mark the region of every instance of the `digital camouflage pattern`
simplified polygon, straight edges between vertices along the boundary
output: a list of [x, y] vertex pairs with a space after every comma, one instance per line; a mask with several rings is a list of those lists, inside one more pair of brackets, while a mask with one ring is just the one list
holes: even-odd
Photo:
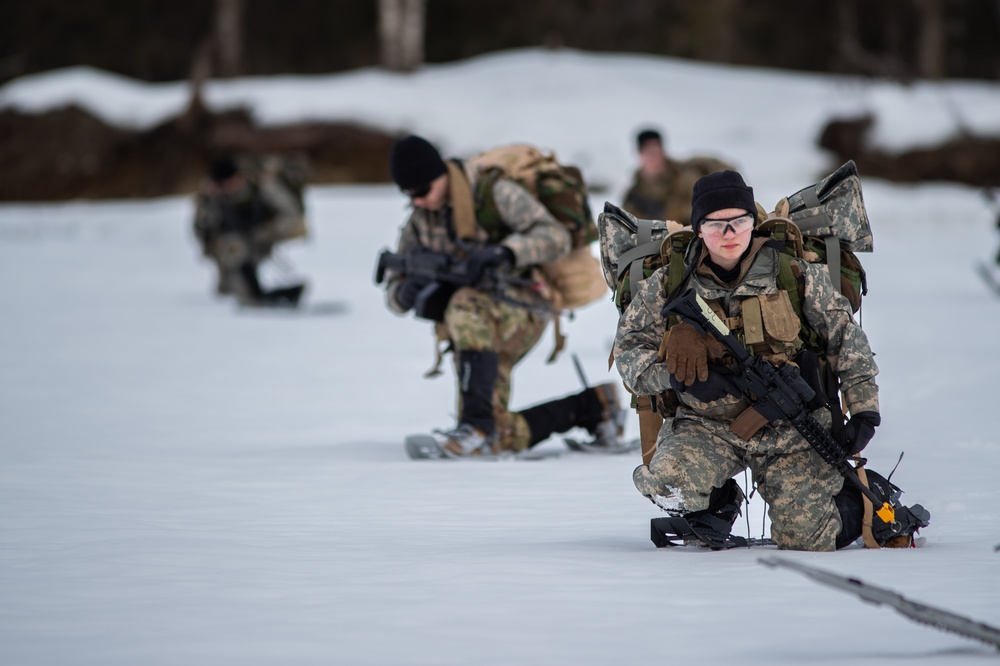
[[[657, 449], [647, 470], [641, 467], [636, 474], [637, 487], [646, 495], [677, 496], [684, 511], [706, 508], [709, 491], [748, 466], [771, 507], [772, 535], [781, 548], [834, 550], [839, 524], [833, 499], [843, 480], [786, 421], [766, 426], [747, 443], [729, 431], [730, 422], [750, 405], [747, 401], [729, 395], [706, 404], [685, 393], [678, 393], [681, 404], [674, 418], [666, 420], [658, 436]], [[821, 349], [839, 378], [844, 399], [851, 412], [878, 411], [877, 367], [864, 332], [854, 323], [849, 302], [833, 288], [826, 267], [798, 260], [805, 281], [802, 312], [826, 349]], [[658, 395], [669, 388], [669, 373], [658, 351], [667, 325], [660, 313], [666, 304], [666, 269], [660, 269], [640, 285], [629, 308], [621, 317], [614, 348], [615, 363], [627, 388], [639, 395]], [[704, 250], [688, 283], [723, 316], [741, 318], [744, 300], [780, 291], [776, 281], [779, 265], [777, 251], [755, 242], [755, 250], [744, 263], [741, 280], [733, 287], [721, 286], [703, 263]], [[821, 409], [813, 415], [829, 425], [829, 414]], [[790, 342], [786, 357], [802, 342]], [[738, 337], [744, 332], [734, 327]]]
[[694, 183], [701, 177], [710, 173], [733, 168], [723, 162], [712, 158], [699, 157], [683, 161], [668, 159], [665, 171], [657, 179], [649, 180], [643, 178], [640, 171], [636, 170], [632, 183], [626, 193], [621, 208], [642, 219], [665, 220], [672, 220], [689, 226]]
[[[530, 443], [530, 431], [524, 418], [508, 411], [513, 367], [537, 344], [551, 316], [501, 300], [485, 292], [470, 288], [456, 290], [445, 310], [442, 329], [456, 352], [466, 350], [498, 352], [499, 372], [493, 395], [493, 407], [498, 438], [495, 449], [521, 450]], [[538, 274], [533, 269], [566, 255], [571, 247], [570, 233], [548, 210], [522, 187], [510, 180], [501, 178], [492, 187], [497, 210], [510, 233], [503, 238], [502, 244], [511, 249], [516, 257], [515, 272]], [[489, 234], [477, 223], [475, 239], [456, 240], [450, 205], [446, 204], [439, 212], [415, 207], [402, 229], [396, 252], [401, 254], [421, 249], [448, 254], [461, 259], [470, 251], [489, 244]], [[539, 292], [525, 288], [509, 288], [507, 296], [512, 300], [524, 303], [539, 302]], [[389, 278], [386, 301], [394, 311], [404, 312], [394, 298], [401, 276], [395, 275]], [[478, 171], [467, 166], [466, 172], [474, 191]], [[461, 394], [458, 390], [458, 414], [462, 413]]]
[[873, 236], [863, 199], [859, 174], [854, 161], [849, 161], [818, 183], [803, 189], [787, 197], [789, 208], [788, 217], [797, 224], [805, 236], [834, 236], [843, 241], [843, 248], [852, 252], [873, 252]]
[[[842, 488], [845, 479], [832, 467], [788, 424], [766, 425], [747, 443], [729, 431], [727, 422], [703, 417], [690, 408], [681, 406], [673, 418], [666, 419], [660, 433], [657, 451], [648, 467], [640, 466], [635, 473], [636, 486], [642, 493], [651, 496], [659, 495], [657, 503], [672, 506], [675, 514], [707, 509], [710, 492], [749, 467], [756, 487], [768, 504], [772, 539], [782, 549], [833, 551], [841, 528], [840, 517], [833, 498]], [[823, 410], [814, 414], [823, 424], [829, 425], [829, 413]]]
[[[606, 201], [604, 209], [597, 220], [602, 267], [609, 288], [616, 293], [616, 301], [620, 301], [619, 297], [624, 287], [623, 282], [629, 280], [627, 265], [619, 265], [622, 254], [638, 246], [638, 230], [640, 222], [635, 216]], [[649, 253], [644, 260], [644, 274], [646, 278], [661, 264], [660, 251], [660, 244], [667, 235], [675, 231], [690, 228], [671, 220], [643, 220], [650, 225]]]

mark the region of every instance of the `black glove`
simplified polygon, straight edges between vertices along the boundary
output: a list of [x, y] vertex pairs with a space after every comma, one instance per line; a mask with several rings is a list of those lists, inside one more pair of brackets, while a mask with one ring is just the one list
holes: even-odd
[[880, 414], [872, 411], [854, 413], [840, 431], [837, 438], [839, 443], [847, 455], [855, 455], [864, 449], [873, 437], [876, 427], [881, 424]]
[[466, 259], [466, 271], [473, 284], [477, 284], [481, 281], [486, 270], [506, 266], [513, 266], [516, 260], [513, 251], [508, 247], [501, 245], [489, 245], [471, 252]]
[[671, 387], [677, 391], [686, 393], [703, 402], [711, 402], [719, 399], [727, 395], [739, 395], [739, 391], [731, 381], [732, 371], [722, 364], [708, 364], [707, 378], [703, 380], [696, 380], [692, 385], [687, 385], [682, 381], [677, 379], [672, 373], [669, 380]]
[[409, 310], [414, 306], [417, 297], [421, 290], [429, 284], [431, 280], [421, 277], [412, 277], [403, 280], [400, 284], [395, 293], [395, 298], [398, 304], [405, 310]]

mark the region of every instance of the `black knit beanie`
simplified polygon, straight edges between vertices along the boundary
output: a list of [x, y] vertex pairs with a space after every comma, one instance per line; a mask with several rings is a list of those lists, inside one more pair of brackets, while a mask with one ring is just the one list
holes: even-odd
[[637, 147], [640, 151], [646, 142], [652, 141], [656, 141], [663, 144], [663, 138], [661, 133], [654, 129], [645, 129], [637, 133], [636, 139]]
[[227, 154], [214, 159], [210, 166], [209, 173], [211, 179], [215, 182], [221, 184], [236, 174], [239, 170], [238, 166], [233, 158]]
[[731, 208], [743, 209], [751, 213], [757, 212], [752, 188], [746, 185], [740, 173], [729, 170], [725, 170], [704, 176], [695, 183], [693, 190], [691, 221], [693, 229], [697, 233], [700, 222], [709, 214], [715, 211]]
[[411, 135], [395, 142], [392, 146], [389, 163], [389, 167], [392, 179], [402, 190], [410, 190], [424, 187], [446, 172], [447, 168], [437, 149], [426, 140], [419, 136]]

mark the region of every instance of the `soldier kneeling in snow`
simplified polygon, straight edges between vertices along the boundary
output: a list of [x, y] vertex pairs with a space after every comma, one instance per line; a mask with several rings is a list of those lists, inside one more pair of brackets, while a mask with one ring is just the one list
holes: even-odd
[[254, 306], [296, 306], [305, 285], [300, 283], [272, 290], [262, 289], [258, 276], [258, 265], [270, 256], [276, 243], [306, 235], [306, 229], [301, 194], [288, 185], [288, 180], [261, 168], [259, 176], [251, 174], [231, 157], [223, 156], [213, 161], [208, 178], [204, 179], [196, 199], [194, 230], [203, 254], [216, 264], [218, 271], [217, 293], [235, 296], [240, 304]]

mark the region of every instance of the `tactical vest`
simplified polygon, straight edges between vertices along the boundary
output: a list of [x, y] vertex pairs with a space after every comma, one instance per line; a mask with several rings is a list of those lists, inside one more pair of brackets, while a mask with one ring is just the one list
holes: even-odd
[[[765, 245], [775, 250], [779, 264], [776, 279], [777, 286], [786, 296], [773, 298], [786, 299], [798, 323], [798, 340], [796, 350], [803, 346], [823, 356], [818, 336], [803, 315], [805, 279], [797, 258], [830, 264], [831, 277], [839, 291], [848, 299], [853, 312], [859, 312], [862, 294], [867, 293], [866, 274], [854, 253], [838, 247], [829, 251], [821, 239], [803, 238], [796, 224], [786, 218], [771, 216], [758, 226], [755, 233], [769, 238]], [[661, 245], [660, 263], [669, 266], [664, 286], [671, 298], [688, 276], [691, 262], [697, 262], [698, 258], [687, 256], [692, 245], [697, 248], [701, 244], [692, 244], [693, 232], [674, 232]], [[779, 315], [777, 301], [761, 305], [762, 315], [757, 315], [755, 305], [749, 316], [751, 324], [760, 325], [757, 330], [746, 332], [748, 349], [753, 353], [766, 353], [765, 343], [777, 353], [778, 347], [783, 355], [790, 351], [787, 342], [774, 337], [761, 318], [765, 313], [772, 319], [771, 328], [777, 331], [779, 326], [773, 318], [786, 315]], [[763, 210], [758, 206], [758, 216], [765, 217]], [[837, 261], [827, 261], [827, 256], [835, 256]], [[742, 325], [729, 327], [742, 329]], [[717, 312], [725, 320], [727, 316]], [[668, 328], [674, 323], [668, 320]]]
[[[741, 314], [731, 317], [718, 300], [708, 301], [711, 307], [752, 353], [772, 361], [781, 362], [789, 360], [803, 347], [817, 350], [819, 346], [818, 337], [802, 314], [802, 303], [804, 299], [804, 276], [796, 261], [773, 239], [763, 242], [750, 259], [751, 265], [745, 278], [753, 277], [759, 263], [760, 252], [766, 249], [773, 250], [773, 260], [778, 263], [775, 281], [779, 289], [773, 293], [741, 298]], [[666, 248], [672, 255], [663, 284], [669, 300], [691, 279], [700, 279], [691, 274], [701, 257], [689, 257], [689, 263], [684, 262], [684, 253], [689, 249], [678, 245]], [[674, 316], [667, 320], [667, 331], [678, 321]], [[693, 245], [696, 250], [701, 248], [701, 243]]]

